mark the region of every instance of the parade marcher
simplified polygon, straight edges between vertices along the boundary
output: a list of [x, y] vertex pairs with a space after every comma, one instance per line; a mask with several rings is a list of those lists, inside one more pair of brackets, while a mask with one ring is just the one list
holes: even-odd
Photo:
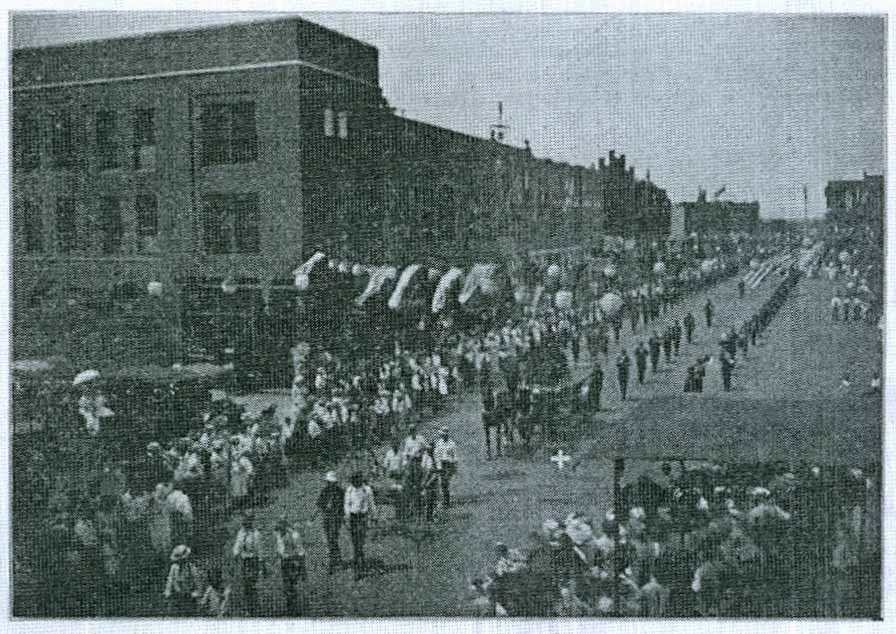
[[589, 389], [589, 397], [590, 407], [594, 413], [601, 411], [601, 395], [604, 379], [604, 372], [599, 362], [595, 364], [591, 374]]
[[392, 439], [390, 448], [387, 451], [382, 464], [384, 470], [387, 477], [394, 481], [400, 480], [402, 471], [406, 463], [406, 457], [404, 453], [401, 449], [397, 439]]
[[712, 320], [714, 312], [714, 307], [711, 301], [708, 297], [703, 309], [707, 328], [712, 328]]
[[721, 355], [720, 359], [721, 375], [722, 373], [724, 391], [728, 392], [731, 388], [731, 377], [735, 364], [734, 360], [729, 353], [725, 352]]
[[629, 376], [629, 370], [631, 362], [626, 350], [623, 348], [618, 355], [616, 359], [617, 374], [621, 399], [625, 402], [626, 398]]
[[639, 384], [643, 384], [647, 363], [647, 359], [650, 354], [643, 341], [640, 341], [634, 352]]
[[365, 572], [365, 563], [364, 548], [368, 523], [375, 514], [376, 510], [373, 491], [369, 485], [365, 484], [363, 476], [359, 471], [352, 475], [350, 486], [346, 488], [343, 507], [345, 518], [349, 526], [353, 549], [353, 564], [355, 571], [355, 579], [359, 580]]
[[688, 367], [684, 387], [684, 392], [688, 393], [692, 393], [697, 391], [697, 370], [696, 365], [692, 365]]
[[706, 373], [706, 365], [709, 360], [709, 356], [705, 356], [698, 359], [695, 368], [695, 383], [697, 393], [703, 393], [703, 384]]
[[340, 567], [342, 562], [339, 544], [339, 535], [344, 513], [344, 491], [334, 471], [328, 471], [325, 476], [325, 485], [318, 497], [317, 505], [322, 515], [326, 541], [328, 546], [329, 560], [329, 574], [333, 574]]
[[169, 609], [173, 616], [182, 617], [189, 617], [194, 615], [196, 606], [196, 600], [200, 597], [199, 572], [191, 557], [191, 549], [183, 543], [174, 548], [170, 556], [170, 565], [163, 596], [169, 604]]
[[693, 333], [695, 329], [695, 319], [692, 313], [688, 312], [683, 319], [683, 323], [685, 330], [687, 344], [691, 344], [693, 340]]
[[428, 443], [420, 459], [423, 475], [423, 484], [421, 493], [425, 499], [426, 521], [430, 523], [433, 519], [438, 496], [438, 474], [433, 453], [433, 445]]
[[671, 363], [671, 357], [674, 337], [672, 333], [671, 328], [667, 327], [664, 332], [662, 340], [662, 346], [665, 359], [666, 363]]
[[658, 363], [660, 358], [661, 346], [661, 339], [656, 331], [654, 331], [648, 342], [651, 364], [653, 374], [657, 372]]
[[743, 298], [745, 294], [745, 281], [742, 277], [738, 283], [738, 293], [740, 298]]
[[426, 439], [422, 434], [418, 433], [416, 423], [411, 423], [408, 428], [408, 434], [403, 443], [403, 451], [406, 460], [421, 456], [427, 443]]
[[682, 334], [682, 327], [680, 321], [676, 318], [673, 323], [671, 327], [672, 336], [673, 338], [674, 354], [677, 358], [679, 356], [679, 352]]
[[261, 557], [261, 535], [254, 523], [254, 513], [250, 510], [245, 513], [241, 527], [237, 533], [232, 552], [233, 557], [239, 561], [241, 569], [242, 590], [246, 613], [251, 616], [257, 615], [257, 586], [259, 578], [262, 572], [263, 564]]
[[840, 314], [840, 310], [843, 303], [840, 297], [835, 294], [831, 300], [831, 312], [833, 321], [839, 321]]
[[449, 437], [449, 430], [444, 427], [439, 430], [439, 439], [435, 442], [434, 455], [442, 496], [442, 504], [445, 509], [450, 508], [450, 482], [457, 472], [458, 459], [456, 442]]
[[281, 566], [281, 573], [284, 593], [288, 613], [293, 616], [301, 616], [297, 586], [298, 582], [307, 580], [305, 561], [306, 556], [303, 537], [299, 529], [284, 516], [278, 522], [275, 529], [276, 547]]

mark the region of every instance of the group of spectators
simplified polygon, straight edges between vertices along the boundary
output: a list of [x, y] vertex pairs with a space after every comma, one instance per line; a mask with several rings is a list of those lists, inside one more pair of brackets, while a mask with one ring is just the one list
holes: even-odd
[[495, 566], [472, 584], [473, 602], [479, 616], [622, 616], [635, 617], [842, 616], [874, 613], [875, 600], [863, 601], [863, 566], [881, 555], [869, 538], [879, 527], [871, 526], [879, 483], [877, 473], [855, 468], [768, 464], [748, 465], [686, 464], [662, 463], [658, 473], [644, 474], [623, 488], [615, 509], [597, 521], [574, 512], [562, 520], [547, 520], [531, 535], [529, 548], [516, 549], [497, 544]]

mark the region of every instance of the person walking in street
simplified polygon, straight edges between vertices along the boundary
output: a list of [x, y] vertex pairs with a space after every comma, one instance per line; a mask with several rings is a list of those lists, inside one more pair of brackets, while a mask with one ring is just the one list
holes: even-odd
[[708, 329], [712, 327], [712, 320], [714, 313], [714, 307], [711, 301], [708, 297], [703, 309], [706, 323], [706, 326]]
[[686, 340], [689, 345], [693, 342], [693, 333], [695, 329], [696, 322], [694, 317], [692, 313], [688, 312], [684, 318], [683, 323], [685, 330]]
[[290, 616], [301, 616], [301, 607], [299, 603], [298, 582], [307, 580], [307, 575], [305, 561], [306, 556], [303, 536], [298, 528], [283, 515], [278, 522], [275, 528], [276, 549], [281, 566], [281, 574], [287, 611]]
[[339, 544], [339, 536], [343, 517], [344, 491], [338, 480], [335, 471], [328, 471], [325, 476], [325, 485], [318, 496], [317, 505], [322, 515], [323, 523], [329, 556], [329, 574], [336, 572], [341, 566], [342, 562]]
[[731, 377], [736, 362], [728, 352], [723, 352], [720, 358], [720, 365], [723, 382], [724, 391], [729, 392], [731, 388]]
[[661, 340], [657, 332], [654, 331], [648, 342], [652, 371], [655, 375], [657, 371], [658, 363], [660, 358]]
[[250, 510], [244, 514], [242, 525], [237, 533], [232, 552], [233, 557], [239, 562], [241, 570], [242, 592], [246, 614], [250, 616], [257, 615], [258, 606], [257, 601], [257, 585], [263, 566], [261, 555], [261, 535], [254, 523], [254, 512]]
[[739, 297], [742, 298], [745, 296], [745, 279], [741, 278], [738, 283], [738, 289]]
[[617, 375], [620, 390], [621, 400], [625, 401], [626, 399], [629, 376], [629, 372], [631, 361], [627, 351], [623, 348], [618, 355], [616, 359]]
[[666, 363], [668, 364], [671, 363], [671, 358], [673, 343], [673, 335], [670, 327], [667, 327], [664, 331], [662, 342], [662, 346]]
[[601, 408], [601, 396], [604, 380], [604, 372], [599, 362], [594, 365], [591, 375], [588, 395], [590, 408], [595, 413], [600, 412]]
[[671, 326], [673, 339], [674, 353], [675, 357], [679, 357], [679, 352], [682, 334], [682, 327], [680, 321], [676, 318], [673, 323], [672, 328]]
[[350, 486], [346, 488], [344, 499], [344, 514], [350, 530], [353, 549], [353, 565], [355, 572], [355, 580], [360, 580], [366, 571], [364, 550], [368, 524], [375, 515], [376, 509], [373, 491], [369, 485], [365, 484], [363, 476], [359, 471], [352, 475]]
[[456, 442], [449, 437], [449, 429], [443, 426], [439, 431], [439, 437], [435, 444], [434, 455], [439, 482], [441, 490], [442, 505], [445, 510], [450, 507], [451, 498], [450, 493], [450, 484], [457, 471], [458, 457]]
[[634, 352], [639, 384], [643, 384], [644, 380], [649, 352], [643, 341], [640, 341]]
[[694, 381], [696, 392], [701, 393], [703, 392], [703, 383], [706, 372], [705, 366], [708, 359], [707, 357], [700, 357], [695, 364]]

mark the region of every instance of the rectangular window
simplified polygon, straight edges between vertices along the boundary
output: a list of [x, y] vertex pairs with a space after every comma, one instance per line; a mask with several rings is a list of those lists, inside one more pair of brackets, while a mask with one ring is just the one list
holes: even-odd
[[341, 139], [348, 139], [348, 113], [344, 111], [340, 111], [338, 114], [338, 137]]
[[77, 231], [76, 222], [76, 211], [75, 198], [66, 196], [57, 198], [55, 213], [55, 231], [57, 250], [61, 253], [70, 253], [74, 251], [76, 246]]
[[20, 233], [21, 239], [21, 246], [25, 253], [40, 253], [44, 251], [43, 228], [43, 221], [40, 206], [32, 200], [15, 200], [16, 209], [15, 224]]
[[133, 162], [135, 170], [151, 170], [155, 168], [156, 160], [155, 110], [150, 108], [135, 109], [133, 128]]
[[97, 165], [100, 170], [119, 168], [118, 157], [116, 112], [108, 110], [101, 110], [96, 113], [96, 120], [95, 125]]
[[211, 165], [256, 162], [258, 153], [256, 122], [255, 103], [250, 101], [241, 101], [234, 103], [212, 103], [204, 105], [200, 119], [201, 162], [206, 166]]
[[331, 137], [335, 136], [335, 115], [333, 109], [329, 108], [325, 108], [323, 112], [323, 121], [324, 137]]
[[65, 168], [74, 166], [76, 162], [74, 119], [71, 110], [63, 109], [53, 113], [51, 120], [51, 148], [52, 166], [59, 168]]
[[120, 199], [113, 197], [100, 197], [97, 216], [99, 224], [100, 247], [103, 255], [113, 255], [121, 252], [124, 230], [121, 210]]
[[14, 152], [14, 166], [16, 170], [30, 171], [36, 169], [40, 166], [40, 151], [41, 139], [39, 118], [35, 113], [23, 111], [14, 113], [14, 134], [13, 138]]
[[260, 252], [259, 211], [259, 198], [257, 193], [242, 193], [238, 194], [207, 194], [204, 198], [204, 248], [208, 254], [217, 254], [238, 253], [251, 254]]
[[141, 193], [136, 196], [135, 201], [136, 223], [136, 231], [138, 243], [138, 248], [140, 252], [150, 252], [155, 251], [156, 242], [158, 234], [158, 222], [159, 224], [157, 197], [151, 193]]

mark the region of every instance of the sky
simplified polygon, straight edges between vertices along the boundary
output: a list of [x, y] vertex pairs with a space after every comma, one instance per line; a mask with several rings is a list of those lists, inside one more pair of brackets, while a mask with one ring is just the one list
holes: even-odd
[[[380, 81], [389, 104], [411, 118], [486, 138], [497, 117], [497, 101], [504, 101], [505, 122], [511, 126], [508, 142], [520, 146], [528, 139], [535, 155], [587, 166], [612, 149], [623, 154], [641, 178], [649, 168], [652, 180], [665, 189], [674, 202], [694, 199], [700, 186], [712, 193], [725, 186], [724, 200], [759, 200], [763, 217], [794, 217], [803, 215], [803, 184], [808, 184], [810, 216], [825, 213], [824, 186], [829, 179], [861, 179], [863, 172], [883, 174], [886, 158], [886, 22], [880, 17], [788, 15], [612, 14], [468, 14], [302, 13], [298, 15], [376, 46], [380, 53]], [[15, 47], [36, 46], [277, 17], [291, 14], [187, 12], [128, 12], [50, 13], [12, 14], [12, 42]]]

